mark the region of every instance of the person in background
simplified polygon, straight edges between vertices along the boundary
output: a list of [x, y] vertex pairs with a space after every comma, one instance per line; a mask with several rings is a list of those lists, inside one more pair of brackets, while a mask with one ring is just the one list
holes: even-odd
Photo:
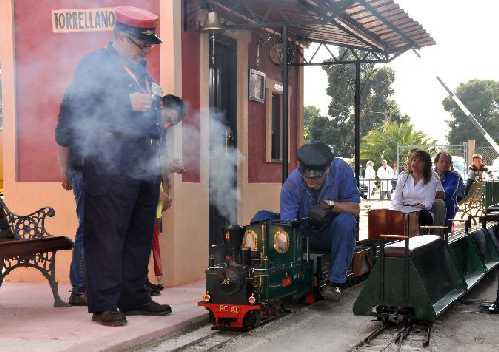
[[394, 161], [392, 164], [393, 174], [391, 182], [392, 189], [392, 193], [395, 190], [396, 186], [397, 179], [399, 174], [399, 170], [398, 166], [397, 161]]
[[458, 210], [458, 200], [463, 197], [465, 188], [461, 177], [458, 172], [451, 170], [452, 158], [450, 154], [444, 151], [440, 151], [434, 158], [435, 170], [439, 176], [442, 185], [445, 193], [446, 220], [445, 224], [450, 227], [451, 221], [455, 216]]
[[473, 154], [472, 159], [472, 164], [468, 168], [468, 177], [466, 185], [465, 194], [468, 194], [472, 184], [476, 181], [480, 181], [484, 180], [488, 171], [487, 167], [483, 164], [483, 158], [481, 154]]
[[368, 160], [366, 164], [365, 172], [364, 177], [364, 183], [368, 188], [368, 194], [367, 196], [369, 200], [374, 193], [374, 184], [376, 177], [376, 172], [374, 169], [374, 163], [372, 160]]
[[[433, 216], [433, 224], [435, 225], [444, 226], [446, 219], [446, 211], [444, 199], [445, 197], [445, 193], [440, 181], [437, 173], [432, 170], [432, 181], [437, 184], [436, 191], [435, 200], [432, 205], [431, 212]], [[415, 152], [419, 150], [418, 148], [412, 148], [409, 152], [406, 161], [405, 165], [406, 170], [411, 171], [411, 167], [410, 162]]]
[[440, 183], [439, 179], [433, 176], [431, 159], [428, 153], [419, 149], [417, 149], [410, 153], [409, 167], [407, 171], [400, 173], [392, 202], [394, 209], [404, 211], [419, 211], [419, 225], [434, 225], [433, 214], [431, 210], [436, 196], [438, 184]]
[[382, 161], [382, 165], [378, 168], [377, 172], [377, 176], [380, 180], [380, 199], [384, 201], [385, 195], [389, 201], [391, 198], [392, 185], [391, 181], [394, 176], [394, 172], [392, 168], [387, 164], [387, 161], [383, 159]]
[[[83, 220], [84, 202], [83, 179], [82, 171], [80, 168], [68, 167], [68, 164], [60, 165], [61, 169], [61, 175], [63, 175], [62, 188], [68, 191], [72, 190], [75, 198], [76, 208], [76, 212], [78, 220], [77, 230], [75, 236], [74, 245], [72, 253], [72, 260], [70, 266], [70, 280], [72, 287], [69, 299], [69, 304], [73, 306], [87, 306], [86, 285], [86, 274], [84, 254], [84, 227]], [[58, 149], [59, 154], [69, 153], [60, 146]], [[63, 158], [68, 158], [68, 156], [60, 156], [59, 161]]]
[[[176, 173], [182, 174], [184, 170], [182, 163], [178, 160], [169, 161], [164, 159], [161, 163], [163, 166], [160, 193], [153, 233], [152, 251], [154, 266], [154, 270], [158, 283], [154, 285], [147, 276], [146, 281], [146, 289], [150, 292], [151, 296], [159, 296], [163, 286], [160, 281], [164, 273], [161, 263], [161, 256], [159, 240], [159, 235], [162, 231], [162, 216], [171, 206], [172, 202], [170, 194], [170, 178], [171, 174]], [[179, 123], [186, 117], [186, 110], [185, 105], [182, 99], [174, 95], [169, 94], [161, 97], [161, 118], [165, 129], [161, 139], [162, 149], [166, 152], [162, 153], [163, 157], [168, 155], [166, 144], [166, 131]]]
[[360, 211], [360, 194], [351, 168], [343, 159], [334, 157], [329, 146], [323, 143], [316, 142], [303, 145], [297, 152], [299, 167], [292, 171], [282, 187], [280, 198], [280, 219], [284, 222], [302, 219], [310, 217], [310, 222], [306, 222], [304, 231], [311, 233], [310, 244], [311, 250], [325, 250], [331, 252], [331, 260], [327, 284], [321, 292], [326, 299], [337, 300], [341, 299], [341, 288], [346, 282], [346, 273], [351, 263], [358, 229], [356, 217]]
[[484, 165], [483, 158], [481, 154], [474, 154], [472, 157], [472, 164], [469, 166], [468, 171], [468, 179], [477, 180], [482, 180], [485, 176], [488, 171], [487, 167]]

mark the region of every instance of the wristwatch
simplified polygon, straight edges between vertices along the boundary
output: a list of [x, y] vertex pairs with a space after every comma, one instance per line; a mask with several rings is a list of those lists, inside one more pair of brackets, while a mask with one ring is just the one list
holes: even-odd
[[332, 209], [334, 209], [335, 205], [335, 202], [332, 200], [324, 200], [325, 203]]

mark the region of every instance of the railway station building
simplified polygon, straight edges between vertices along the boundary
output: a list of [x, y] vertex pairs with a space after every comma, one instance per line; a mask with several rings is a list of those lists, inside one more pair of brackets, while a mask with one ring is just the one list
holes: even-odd
[[[185, 120], [168, 133], [168, 157], [182, 160], [186, 169], [183, 175], [172, 175], [172, 206], [163, 217], [163, 233], [159, 236], [166, 285], [176, 285], [202, 279], [208, 260], [208, 246], [220, 236], [223, 225], [230, 223], [247, 224], [258, 209], [278, 210], [281, 184], [285, 174], [296, 166], [296, 150], [303, 142], [304, 66], [325, 64], [305, 55], [305, 48], [314, 45], [325, 50], [328, 45], [340, 45], [351, 53], [348, 60], [331, 54], [330, 64], [356, 64], [359, 70], [363, 63], [388, 62], [409, 49], [434, 44], [433, 39], [392, 0], [278, 0], [244, 1], [238, 0], [6, 0], [0, 2], [0, 63], [2, 70], [4, 200], [11, 210], [19, 214], [28, 213], [44, 206], [54, 207], [56, 214], [47, 225], [50, 233], [74, 236], [77, 223], [73, 194], [62, 189], [54, 132], [61, 100], [79, 60], [87, 53], [106, 45], [111, 38], [115, 18], [113, 8], [120, 5], [132, 5], [150, 10], [160, 16], [159, 34], [164, 43], [153, 48], [148, 58], [150, 71], [165, 92], [181, 96], [188, 105], [189, 113]], [[58, 253], [57, 276], [60, 282], [67, 282], [71, 254], [66, 251]], [[8, 278], [20, 281], [37, 281], [42, 279], [38, 272], [19, 269]]]

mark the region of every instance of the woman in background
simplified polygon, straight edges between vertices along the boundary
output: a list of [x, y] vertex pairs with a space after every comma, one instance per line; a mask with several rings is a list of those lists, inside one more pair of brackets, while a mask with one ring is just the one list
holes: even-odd
[[431, 159], [428, 153], [419, 149], [410, 152], [408, 170], [400, 173], [392, 202], [393, 208], [406, 212], [415, 211], [419, 211], [419, 225], [433, 225], [433, 215], [431, 210], [434, 203], [438, 185], [440, 182], [438, 177], [433, 176]]

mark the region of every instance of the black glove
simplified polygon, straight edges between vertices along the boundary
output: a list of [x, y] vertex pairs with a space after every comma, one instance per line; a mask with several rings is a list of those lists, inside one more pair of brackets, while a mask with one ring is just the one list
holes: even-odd
[[332, 216], [332, 210], [329, 205], [323, 202], [319, 202], [319, 203], [313, 206], [310, 211], [309, 215], [312, 225], [319, 227], [320, 227], [328, 222], [328, 221]]

